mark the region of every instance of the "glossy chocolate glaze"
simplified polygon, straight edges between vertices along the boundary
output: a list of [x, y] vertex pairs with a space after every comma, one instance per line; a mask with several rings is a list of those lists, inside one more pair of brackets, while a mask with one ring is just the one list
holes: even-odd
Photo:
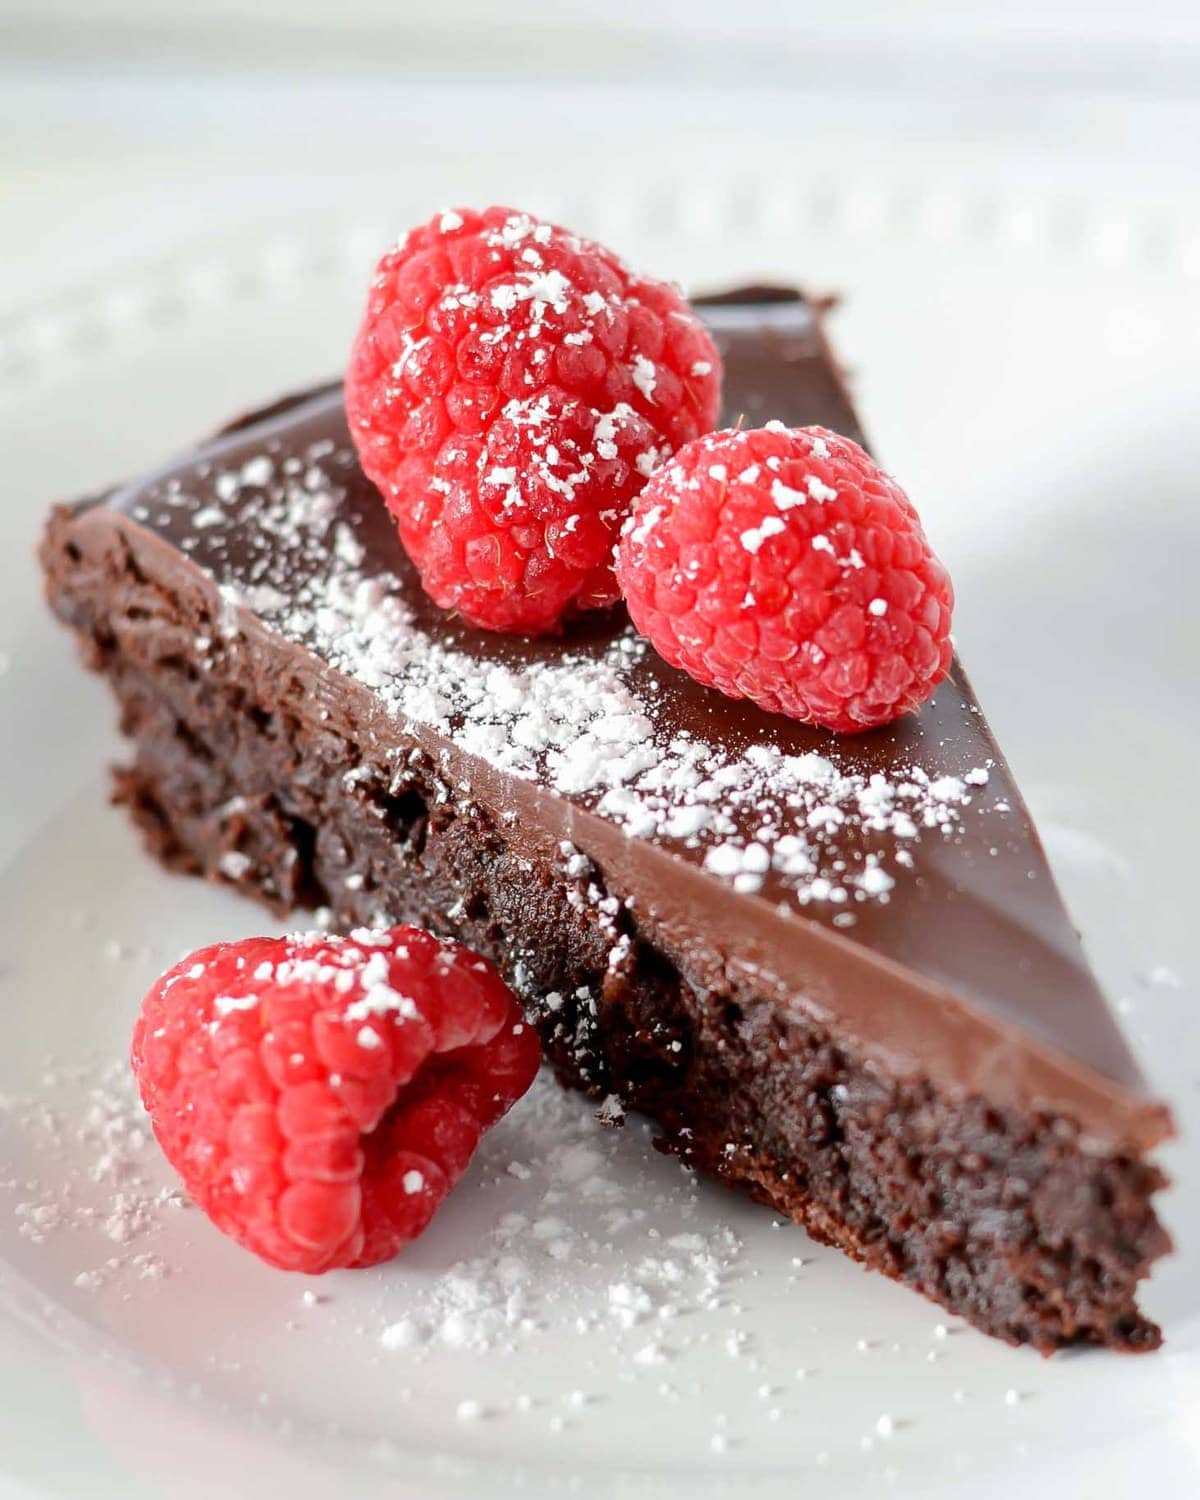
[[[798, 907], [785, 878], [770, 870], [757, 891], [737, 890], [704, 866], [704, 850], [662, 833], [638, 836], [598, 810], [597, 793], [565, 794], [497, 769], [431, 726], [406, 718], [401, 733], [437, 754], [446, 774], [539, 847], [564, 838], [596, 862], [608, 889], [635, 908], [687, 971], [712, 973], [714, 964], [751, 974], [781, 1005], [802, 1005], [884, 1065], [996, 1100], [1066, 1114], [1101, 1141], [1147, 1147], [1171, 1132], [1169, 1114], [1152, 1098], [1084, 957], [1026, 809], [960, 666], [920, 713], [867, 736], [838, 737], [724, 698], [645, 653], [622, 668], [629, 685], [648, 707], [657, 738], [687, 733], [738, 754], [762, 744], [795, 756], [814, 751], [846, 771], [894, 777], [915, 763], [933, 777], [986, 766], [989, 778], [950, 835], [923, 837], [912, 845], [913, 866], [883, 900], [857, 901], [848, 909], [817, 901]], [[277, 465], [326, 445], [338, 470], [338, 512], [362, 547], [361, 574], [386, 576], [430, 641], [484, 660], [531, 668], [571, 656], [600, 661], [629, 624], [620, 611], [577, 626], [565, 641], [532, 642], [476, 632], [437, 610], [421, 591], [379, 496], [351, 459], [339, 386], [330, 386], [250, 416], [171, 468], [106, 498], [79, 520], [81, 533], [119, 527], [128, 546], [154, 570], [196, 570], [244, 604], [264, 584], [289, 594], [321, 592], [329, 559], [320, 548], [282, 546], [219, 494], [213, 478], [267, 452]], [[824, 425], [863, 440], [814, 305], [793, 295], [744, 293], [714, 300], [704, 309], [725, 357], [725, 419]], [[298, 661], [320, 652], [304, 623], [267, 610], [265, 624]], [[837, 855], [855, 869], [881, 839], [851, 824], [838, 832]], [[363, 695], [370, 690], [342, 672], [326, 673], [318, 692]]]

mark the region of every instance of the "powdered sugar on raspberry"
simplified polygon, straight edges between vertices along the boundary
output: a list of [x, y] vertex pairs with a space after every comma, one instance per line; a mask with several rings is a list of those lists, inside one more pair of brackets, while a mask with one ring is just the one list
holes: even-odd
[[379, 261], [347, 370], [345, 396], [349, 422], [364, 469], [384, 495], [429, 596], [482, 628], [525, 635], [556, 634], [567, 616], [608, 607], [617, 600], [611, 547], [641, 485], [662, 459], [716, 420], [720, 364], [710, 336], [674, 286], [637, 276], [606, 248], [523, 212], [495, 207], [437, 215]]

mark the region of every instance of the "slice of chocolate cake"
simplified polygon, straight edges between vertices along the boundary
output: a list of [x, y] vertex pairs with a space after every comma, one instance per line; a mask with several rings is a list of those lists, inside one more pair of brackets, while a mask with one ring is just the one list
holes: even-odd
[[[1160, 1333], [1135, 1307], [1136, 1284], [1168, 1244], [1149, 1201], [1164, 1179], [1145, 1154], [1172, 1130], [1168, 1111], [1151, 1096], [1082, 954], [1024, 804], [960, 668], [917, 715], [865, 736], [837, 737], [726, 699], [662, 664], [617, 611], [550, 642], [478, 634], [437, 610], [419, 589], [382, 502], [358, 468], [335, 385], [258, 412], [150, 479], [53, 515], [43, 549], [50, 601], [114, 688], [136, 755], [117, 788], [166, 864], [234, 883], [282, 910], [327, 904], [340, 922], [415, 920], [489, 953], [524, 998], [562, 1081], [651, 1115], [668, 1150], [765, 1200], [824, 1239], [1003, 1338], [1047, 1351], [1078, 1342], [1151, 1349]], [[710, 301], [705, 312], [725, 355], [727, 418], [820, 425], [862, 436], [811, 302], [793, 295], [748, 293]]]

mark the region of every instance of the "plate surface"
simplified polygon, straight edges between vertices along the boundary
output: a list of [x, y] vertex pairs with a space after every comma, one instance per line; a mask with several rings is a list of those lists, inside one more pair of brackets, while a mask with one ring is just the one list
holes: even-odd
[[992, 1343], [654, 1153], [641, 1124], [610, 1132], [547, 1081], [489, 1137], [466, 1183], [412, 1253], [393, 1267], [308, 1281], [261, 1268], [179, 1202], [132, 1103], [121, 1063], [138, 999], [153, 976], [189, 947], [266, 928], [260, 912], [223, 893], [160, 873], [106, 801], [102, 764], [118, 753], [105, 691], [82, 675], [40, 602], [30, 554], [47, 500], [85, 492], [159, 458], [239, 407], [338, 367], [374, 240], [325, 223], [297, 224], [265, 246], [208, 244], [162, 271], [62, 299], [0, 331], [0, 439], [7, 491], [0, 532], [0, 1042], [0, 1495], [235, 1495], [594, 1496], [914, 1494], [1131, 1493], [1135, 1484], [1184, 1495], [1200, 1484], [1200, 1033], [1190, 932], [1198, 817], [1191, 775], [1200, 720], [1193, 675], [1200, 629], [1193, 575], [1200, 533], [1194, 355], [1182, 333], [1200, 318], [1197, 282], [1166, 263], [1028, 241], [1026, 220], [965, 235], [955, 201], [852, 197], [821, 209], [822, 234], [797, 233], [805, 202], [750, 187], [723, 235], [720, 203], [702, 223], [628, 200], [578, 216], [647, 265], [704, 284], [765, 271], [854, 289], [834, 331], [861, 374], [859, 398], [877, 445], [917, 498], [957, 582], [959, 645], [1038, 821], [1091, 955], [1182, 1128], [1163, 1211], [1182, 1248], [1155, 1274], [1144, 1300], [1168, 1334], [1164, 1352], [1141, 1361], [1088, 1353], [1048, 1362]]

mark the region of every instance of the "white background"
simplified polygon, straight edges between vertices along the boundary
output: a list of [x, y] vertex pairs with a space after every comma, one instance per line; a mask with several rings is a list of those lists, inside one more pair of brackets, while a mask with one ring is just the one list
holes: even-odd
[[[440, 0], [170, 0], [0, 0], [0, 311], [18, 308], [66, 282], [76, 283], [237, 224], [251, 235], [305, 213], [347, 224], [391, 220], [422, 189], [448, 199], [469, 188], [501, 197], [542, 179], [586, 202], [589, 191], [654, 162], [688, 189], [750, 153], [769, 152], [781, 184], [827, 176], [833, 185], [903, 186], [905, 179], [1020, 195], [1044, 185], [1116, 208], [1154, 207], [1158, 254], [1178, 254], [1172, 238], [1198, 230], [1195, 192], [1200, 116], [1200, 8], [1188, 2], [955, 4], [947, 0], [760, 0], [730, 6], [725, 0]], [[426, 187], [428, 159], [437, 161], [437, 182]]]

